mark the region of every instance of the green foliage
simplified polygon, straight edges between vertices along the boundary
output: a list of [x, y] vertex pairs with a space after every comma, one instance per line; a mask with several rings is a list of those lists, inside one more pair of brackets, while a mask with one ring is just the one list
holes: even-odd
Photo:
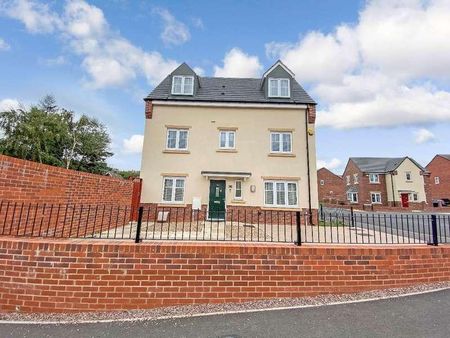
[[115, 172], [121, 176], [121, 177], [125, 179], [134, 178], [138, 178], [140, 175], [140, 171], [134, 170], [118, 170]]
[[109, 150], [110, 138], [104, 125], [94, 118], [82, 115], [77, 119], [74, 112], [58, 107], [55, 100], [52, 96], [47, 96], [36, 106], [32, 106], [29, 110], [22, 108], [4, 112], [0, 112], [0, 153], [11, 156], [66, 168], [101, 174], [109, 170], [105, 160], [113, 155]]

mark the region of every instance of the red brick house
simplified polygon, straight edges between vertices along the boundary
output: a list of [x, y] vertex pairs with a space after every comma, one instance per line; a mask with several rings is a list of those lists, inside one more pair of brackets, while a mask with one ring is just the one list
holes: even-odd
[[437, 154], [432, 160], [425, 168], [430, 172], [429, 188], [429, 197], [430, 201], [445, 198], [450, 199], [450, 154]]
[[342, 177], [347, 200], [349, 204], [360, 205], [358, 206], [370, 205], [394, 207], [413, 208], [423, 207], [427, 200], [425, 189], [425, 178], [428, 174], [425, 168], [424, 168], [413, 159], [408, 157], [392, 158], [352, 157], [348, 162]]
[[326, 168], [322, 168], [317, 171], [318, 191], [319, 202], [332, 203], [344, 203], [346, 200], [344, 192], [344, 187], [343, 180], [341, 176], [337, 175]]

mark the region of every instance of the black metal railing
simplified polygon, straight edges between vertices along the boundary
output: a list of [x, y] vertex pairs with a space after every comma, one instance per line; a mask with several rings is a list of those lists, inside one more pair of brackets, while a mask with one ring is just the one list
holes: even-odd
[[337, 243], [360, 244], [430, 244], [434, 245], [450, 243], [450, 214], [412, 213], [368, 212], [355, 211], [352, 209], [330, 209], [320, 208], [319, 213], [319, 226], [315, 229], [310, 229], [310, 233], [306, 234], [303, 241], [313, 243]]
[[70, 238], [127, 239], [138, 243], [144, 240], [236, 241], [241, 242], [272, 242], [301, 244], [306, 243], [329, 244], [450, 244], [450, 214], [406, 214], [358, 212], [344, 209], [320, 209], [317, 224], [309, 224], [310, 216], [304, 212], [229, 207], [226, 211], [201, 209], [193, 210], [187, 207], [160, 207], [153, 204], [134, 209], [128, 206], [106, 205], [34, 204], [6, 201], [0, 201], [0, 236]]

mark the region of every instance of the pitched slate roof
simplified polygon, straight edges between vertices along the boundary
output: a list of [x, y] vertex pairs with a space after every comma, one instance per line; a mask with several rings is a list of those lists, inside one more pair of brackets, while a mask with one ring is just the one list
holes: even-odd
[[438, 156], [444, 157], [445, 159], [450, 160], [450, 154], [439, 154]]
[[353, 157], [350, 158], [361, 171], [368, 173], [386, 173], [391, 172], [397, 169], [400, 164], [406, 159], [409, 159], [417, 166], [422, 170], [425, 171], [423, 167], [413, 159], [408, 157], [390, 158], [361, 157]]
[[[247, 103], [270, 103], [305, 104], [316, 104], [314, 100], [312, 99], [295, 79], [291, 78], [291, 98], [273, 98], [265, 96], [265, 90], [263, 84], [264, 78], [233, 78], [211, 77], [199, 77], [187, 64], [183, 63], [173, 72], [166, 77], [146, 98], [152, 100], [189, 101], [214, 102]], [[187, 74], [195, 76], [197, 86], [194, 95], [190, 96], [186, 95], [172, 95], [171, 92], [172, 77], [176, 71], [181, 71]], [[279, 60], [275, 65], [280, 63], [282, 67], [286, 67]]]

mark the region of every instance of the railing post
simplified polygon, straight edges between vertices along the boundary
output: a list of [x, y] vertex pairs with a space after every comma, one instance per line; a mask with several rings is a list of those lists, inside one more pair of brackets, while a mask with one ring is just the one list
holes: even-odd
[[354, 227], [355, 226], [354, 219], [354, 214], [353, 207], [350, 208], [351, 220], [351, 227]]
[[139, 207], [138, 214], [137, 225], [136, 234], [135, 243], [140, 243], [141, 241], [140, 237], [141, 227], [143, 215], [143, 206]]
[[323, 204], [320, 204], [320, 220], [323, 221], [324, 219], [324, 217]]
[[293, 242], [298, 246], [301, 246], [301, 215], [300, 211], [297, 211], [296, 214], [296, 223], [297, 237], [297, 241]]
[[431, 215], [431, 219], [432, 223], [431, 225], [432, 237], [432, 242], [429, 242], [428, 245], [438, 246], [438, 237], [437, 220], [437, 216], [435, 215]]

